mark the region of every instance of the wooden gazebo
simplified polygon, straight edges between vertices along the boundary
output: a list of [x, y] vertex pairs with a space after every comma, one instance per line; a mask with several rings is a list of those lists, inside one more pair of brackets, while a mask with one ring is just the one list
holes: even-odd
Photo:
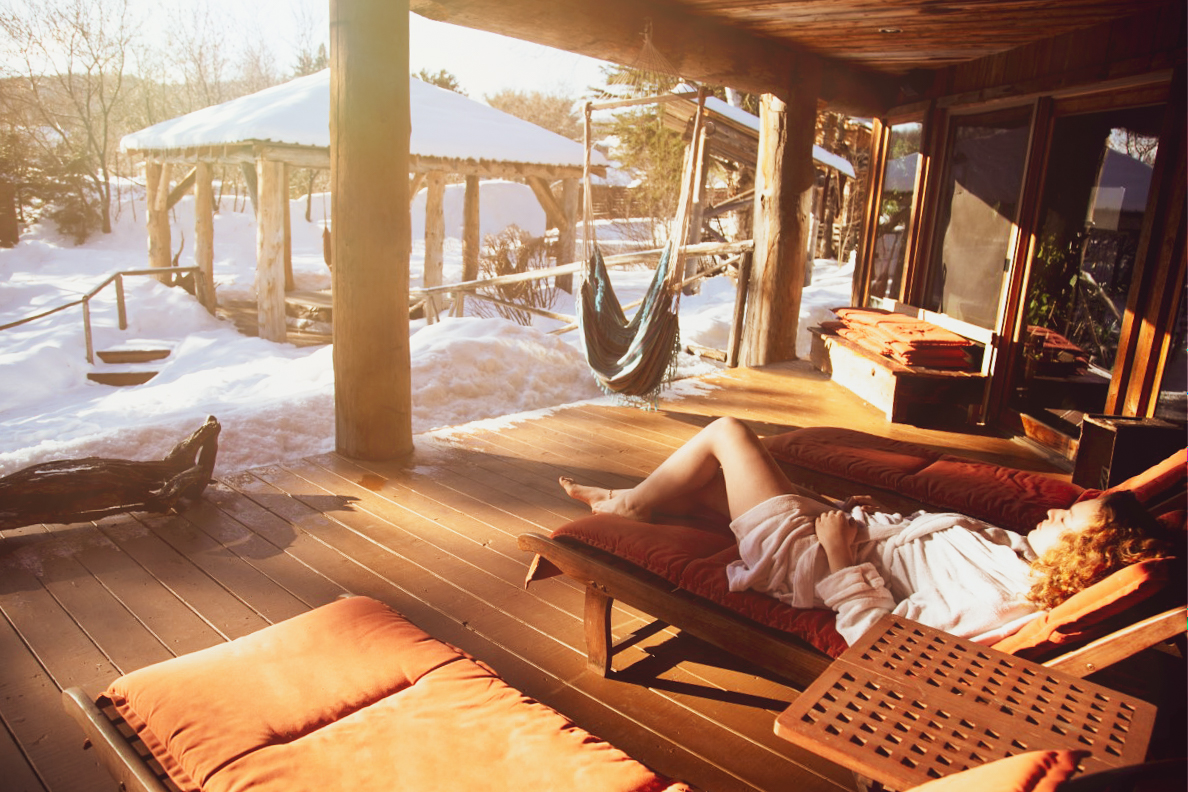
[[[211, 165], [218, 164], [241, 167], [258, 217], [258, 296], [260, 336], [275, 341], [285, 340], [284, 295], [291, 285], [287, 176], [289, 168], [330, 169], [330, 72], [326, 70], [160, 123], [124, 137], [123, 148], [146, 163], [150, 267], [165, 267], [170, 265], [170, 228], [166, 208], [193, 184], [196, 198], [196, 263], [210, 273], [213, 260]], [[440, 285], [444, 236], [442, 203], [447, 174], [465, 177], [464, 264], [472, 279], [477, 276], [479, 236], [478, 190], [480, 178], [499, 178], [526, 182], [540, 201], [550, 228], [558, 228], [562, 261], [573, 261], [579, 180], [583, 174], [583, 145], [456, 93], [413, 79], [410, 88], [413, 122], [407, 192], [410, 198], [423, 186], [427, 187], [425, 286]], [[606, 161], [599, 152], [593, 152], [593, 172], [604, 173]]]

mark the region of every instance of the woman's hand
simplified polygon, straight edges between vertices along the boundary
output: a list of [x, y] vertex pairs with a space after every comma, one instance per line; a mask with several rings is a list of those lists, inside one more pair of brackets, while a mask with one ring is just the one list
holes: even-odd
[[857, 524], [844, 512], [835, 510], [823, 513], [815, 520], [815, 532], [822, 548], [825, 552], [831, 572], [836, 572], [853, 564], [853, 547], [858, 528]]
[[847, 498], [842, 504], [841, 508], [845, 511], [850, 512], [855, 506], [860, 507], [865, 511], [878, 511], [885, 508], [880, 504], [870, 495], [855, 495]]

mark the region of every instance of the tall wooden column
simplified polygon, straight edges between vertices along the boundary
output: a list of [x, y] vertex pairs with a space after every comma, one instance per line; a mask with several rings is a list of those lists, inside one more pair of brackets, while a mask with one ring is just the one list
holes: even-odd
[[148, 252], [149, 268], [167, 268], [171, 266], [171, 243], [167, 204], [169, 189], [170, 165], [165, 163], [146, 161], [146, 218], [148, 241]]
[[215, 313], [216, 301], [213, 285], [213, 204], [212, 178], [210, 164], [200, 160], [195, 167], [194, 205], [195, 217], [195, 264], [202, 272], [203, 289], [200, 293], [203, 304], [211, 313]]
[[760, 136], [755, 188], [754, 235], [755, 248], [748, 297], [749, 302], [740, 356], [741, 365], [752, 366], [796, 359], [796, 341], [810, 227], [815, 170], [812, 158], [820, 66], [806, 57], [794, 72], [795, 79], [785, 99], [769, 94], [761, 97]]
[[257, 162], [257, 252], [256, 289], [259, 336], [269, 341], [282, 342], [287, 338], [285, 319], [285, 289], [284, 254], [285, 242], [284, 205], [287, 201], [287, 187], [284, 181], [285, 164], [260, 158]]
[[[430, 171], [427, 177], [425, 218], [423, 286], [427, 288], [441, 285], [443, 281], [444, 241], [445, 236], [444, 221], [444, 208], [445, 174], [441, 171]], [[442, 298], [434, 295], [427, 299], [425, 310], [427, 320], [430, 324], [437, 320]]]
[[410, 119], [409, 98], [408, 0], [330, 0], [331, 60], [331, 101], [330, 116], [333, 241], [334, 361], [337, 452], [350, 457], [376, 460], [403, 457], [412, 451], [410, 355], [408, 305], [411, 232], [408, 193]]

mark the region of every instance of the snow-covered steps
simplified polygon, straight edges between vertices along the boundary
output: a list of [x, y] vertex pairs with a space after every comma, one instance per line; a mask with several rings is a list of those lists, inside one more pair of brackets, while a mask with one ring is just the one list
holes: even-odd
[[134, 386], [147, 382], [157, 375], [158, 371], [133, 368], [141, 364], [164, 359], [170, 355], [171, 349], [116, 349], [96, 352], [105, 367], [88, 373], [86, 378], [97, 383], [112, 386]]
[[88, 379], [97, 383], [112, 386], [132, 386], [142, 384], [156, 376], [157, 371], [94, 371], [87, 374]]
[[121, 364], [140, 363], [163, 359], [170, 355], [171, 350], [167, 349], [120, 349], [100, 351], [96, 353], [103, 362], [109, 364]]

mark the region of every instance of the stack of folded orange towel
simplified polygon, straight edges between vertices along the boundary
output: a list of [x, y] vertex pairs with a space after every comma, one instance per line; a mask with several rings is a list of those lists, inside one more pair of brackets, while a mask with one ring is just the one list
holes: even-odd
[[833, 309], [840, 321], [822, 322], [822, 329], [835, 333], [876, 354], [888, 356], [904, 365], [969, 371], [976, 370], [971, 354], [976, 345], [962, 336], [917, 318], [873, 308], [844, 307]]

